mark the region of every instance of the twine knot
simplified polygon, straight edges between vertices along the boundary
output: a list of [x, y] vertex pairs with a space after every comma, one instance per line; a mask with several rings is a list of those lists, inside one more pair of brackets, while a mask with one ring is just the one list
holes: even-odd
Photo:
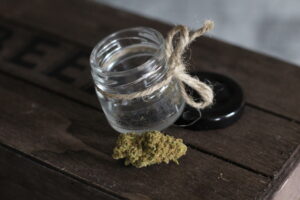
[[[194, 40], [213, 28], [214, 24], [211, 20], [207, 20], [202, 27], [195, 31], [190, 31], [187, 27], [182, 25], [176, 26], [168, 33], [166, 40], [165, 51], [165, 55], [167, 59], [167, 63], [169, 68], [165, 79], [158, 83], [142, 91], [132, 93], [128, 94], [116, 94], [108, 93], [104, 91], [100, 91], [103, 95], [111, 98], [118, 99], [128, 100], [145, 96], [149, 95], [169, 84], [173, 79], [177, 79], [180, 87], [180, 91], [182, 96], [186, 103], [193, 107], [197, 109], [202, 109], [212, 104], [214, 96], [212, 88], [210, 86], [196, 78], [188, 74], [182, 56], [187, 48]], [[184, 84], [195, 90], [201, 97], [203, 101], [197, 102], [187, 92]], [[178, 33], [178, 37], [176, 42], [174, 46], [173, 44], [175, 41], [175, 37]]]
[[[182, 56], [185, 51], [189, 45], [191, 43], [197, 38], [201, 36], [206, 32], [210, 30], [214, 27], [214, 23], [207, 19], [202, 27], [197, 30], [191, 33], [188, 28], [185, 26], [180, 25], [173, 28], [168, 34], [166, 41], [166, 47], [165, 51], [168, 62], [169, 69], [168, 76], [176, 78], [179, 82], [181, 93], [186, 103], [193, 107], [197, 109], [202, 109], [212, 104], [214, 96], [212, 88], [205, 83], [201, 81], [195, 77], [190, 76], [187, 72], [185, 64], [184, 64]], [[187, 94], [184, 84], [188, 86], [193, 89], [201, 96], [202, 100], [201, 102], [196, 102], [193, 97]], [[175, 47], [173, 46], [174, 39], [177, 34], [179, 34], [179, 37]]]

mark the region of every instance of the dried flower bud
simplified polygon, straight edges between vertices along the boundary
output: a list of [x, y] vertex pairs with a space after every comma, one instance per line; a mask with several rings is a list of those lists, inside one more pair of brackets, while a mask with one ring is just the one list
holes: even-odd
[[118, 138], [116, 146], [113, 152], [113, 159], [121, 159], [125, 158], [125, 165], [131, 164], [136, 167], [139, 168], [154, 164], [163, 163], [161, 162], [168, 163], [171, 161], [173, 161], [178, 164], [178, 159], [182, 156], [186, 154], [187, 148], [182, 139], [177, 139], [172, 136], [166, 135], [158, 131], [151, 131], [140, 134], [134, 133], [120, 134]]

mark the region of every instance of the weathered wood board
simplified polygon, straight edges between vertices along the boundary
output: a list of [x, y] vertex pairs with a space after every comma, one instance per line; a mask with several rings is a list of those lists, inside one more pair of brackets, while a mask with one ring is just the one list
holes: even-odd
[[138, 170], [131, 167], [124, 167], [121, 162], [112, 160], [111, 153], [117, 134], [108, 125], [95, 97], [89, 71], [89, 54], [94, 44], [107, 34], [125, 27], [140, 26], [150, 26], [166, 33], [171, 26], [87, 1], [74, 0], [70, 1], [46, 0], [25, 2], [12, 0], [0, 2], [0, 163], [0, 194], [7, 199], [15, 199], [22, 196], [26, 199], [41, 199], [45, 195], [49, 199], [93, 199], [97, 198], [104, 199], [270, 199], [299, 162], [300, 152], [300, 110], [297, 105], [300, 100], [300, 69], [290, 64], [206, 37], [201, 38], [192, 47], [192, 70], [202, 70], [220, 72], [232, 77], [240, 83], [245, 91], [247, 102], [243, 117], [234, 125], [225, 129], [198, 132], [172, 127], [165, 131], [181, 138], [189, 145], [188, 155], [181, 160], [181, 165], [160, 165]]

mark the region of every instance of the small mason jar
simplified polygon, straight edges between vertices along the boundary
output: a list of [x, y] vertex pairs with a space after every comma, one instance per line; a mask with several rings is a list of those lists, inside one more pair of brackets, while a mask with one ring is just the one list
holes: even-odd
[[95, 86], [97, 96], [108, 121], [112, 127], [120, 133], [135, 132], [142, 132], [152, 130], [162, 130], [173, 124], [182, 113], [185, 104], [180, 92], [179, 86], [177, 80], [172, 80], [168, 85], [161, 88], [150, 95], [129, 100], [109, 98], [100, 92], [103, 91], [114, 94], [127, 94], [142, 91], [158, 83], [164, 79], [168, 70], [167, 62], [165, 57], [164, 50], [165, 41], [161, 34], [157, 31], [153, 29], [145, 27], [139, 27], [122, 30], [112, 34], [105, 38], [96, 45], [92, 51], [90, 59], [91, 71]]

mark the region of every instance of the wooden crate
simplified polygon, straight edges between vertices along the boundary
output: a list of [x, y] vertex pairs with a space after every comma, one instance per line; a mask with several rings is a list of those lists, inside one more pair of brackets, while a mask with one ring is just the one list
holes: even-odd
[[62, 1], [56, 0], [32, 0], [28, 1], [6, 0], [0, 2], [0, 195], [0, 199], [130, 199], [134, 200], [139, 199], [199, 199], [203, 200], [234, 199], [238, 200], [283, 198], [281, 195], [290, 195], [287, 199], [299, 198], [300, 186], [296, 186], [300, 172], [295, 169], [299, 162], [300, 156], [300, 69], [291, 64], [207, 37], [200, 38], [192, 46], [192, 70], [219, 72], [233, 78], [241, 84], [245, 92], [247, 102], [243, 117], [235, 124], [225, 129], [198, 132], [172, 127], [165, 132], [184, 139], [188, 146], [188, 154], [180, 160], [180, 165], [172, 164], [167, 165], [163, 164], [141, 169], [123, 166], [122, 162], [113, 160], [111, 154], [118, 134], [111, 129], [99, 107], [90, 77], [89, 54], [93, 46], [106, 35], [123, 28], [138, 26], [150, 26], [166, 34], [171, 26], [163, 23], [118, 10], [89, 1], [77, 0]]

